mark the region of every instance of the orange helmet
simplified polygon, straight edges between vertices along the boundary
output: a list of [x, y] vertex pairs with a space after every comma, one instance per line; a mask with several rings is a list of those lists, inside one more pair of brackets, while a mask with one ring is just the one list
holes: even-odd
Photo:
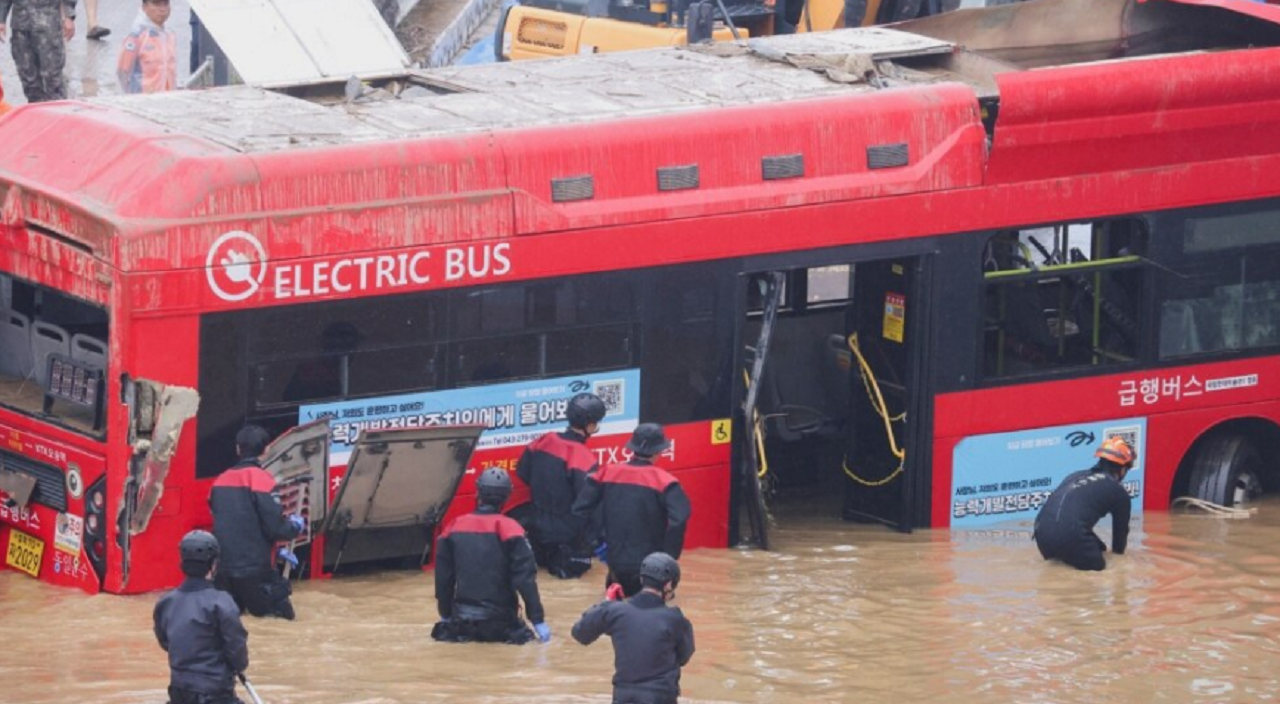
[[1137, 453], [1127, 441], [1119, 436], [1111, 436], [1105, 440], [1095, 453], [1095, 457], [1109, 461], [1122, 466], [1130, 466], [1137, 460]]

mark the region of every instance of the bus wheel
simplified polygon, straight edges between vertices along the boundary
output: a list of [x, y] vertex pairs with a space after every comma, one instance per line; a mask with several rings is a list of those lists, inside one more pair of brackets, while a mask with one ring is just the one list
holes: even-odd
[[1241, 506], [1259, 497], [1264, 492], [1261, 477], [1262, 464], [1260, 456], [1252, 443], [1243, 436], [1231, 434], [1208, 439], [1197, 451], [1191, 465], [1189, 493], [1196, 498], [1229, 507]]

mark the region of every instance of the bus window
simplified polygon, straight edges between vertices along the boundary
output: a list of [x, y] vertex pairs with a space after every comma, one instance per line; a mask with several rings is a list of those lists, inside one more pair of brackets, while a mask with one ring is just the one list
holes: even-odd
[[846, 264], [814, 267], [807, 270], [806, 300], [809, 305], [828, 303], [847, 302], [851, 297], [852, 285], [851, 266]]
[[596, 275], [457, 292], [451, 300], [451, 348], [449, 377], [453, 386], [459, 387], [516, 379], [545, 377], [628, 367], [634, 365], [635, 306], [629, 277]]
[[989, 379], [1059, 371], [1075, 368], [1129, 363], [1136, 359], [1140, 335], [1139, 316], [1144, 268], [1140, 255], [1145, 251], [1145, 229], [1138, 221], [1108, 221], [999, 232], [990, 237], [984, 252], [983, 375]]
[[102, 416], [108, 353], [108, 317], [105, 310], [52, 289], [6, 275], [0, 276], [0, 363], [0, 404], [84, 433], [100, 434], [105, 426]]
[[1185, 222], [1182, 241], [1182, 257], [1173, 264], [1177, 274], [1163, 273], [1160, 279], [1160, 358], [1166, 359], [1198, 354], [1241, 350], [1280, 345], [1280, 211], [1257, 212], [1189, 219]]

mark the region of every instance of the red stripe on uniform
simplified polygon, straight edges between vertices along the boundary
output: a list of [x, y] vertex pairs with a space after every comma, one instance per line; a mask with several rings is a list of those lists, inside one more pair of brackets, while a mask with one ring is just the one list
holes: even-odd
[[677, 481], [671, 474], [662, 469], [649, 465], [638, 465], [616, 464], [607, 466], [598, 471], [594, 479], [603, 484], [626, 484], [646, 487], [661, 492]]
[[258, 467], [244, 467], [230, 469], [225, 471], [217, 477], [213, 485], [216, 488], [246, 488], [254, 492], [262, 492], [269, 493], [275, 489], [275, 483], [274, 478], [264, 470]]
[[567, 440], [554, 433], [547, 433], [536, 440], [530, 445], [530, 449], [550, 455], [564, 461], [569, 470], [588, 472], [596, 463], [594, 455], [584, 444]]
[[504, 541], [525, 535], [524, 530], [518, 522], [504, 515], [498, 514], [484, 514], [472, 513], [461, 516], [453, 521], [442, 533], [442, 537], [457, 533], [485, 534], [490, 533], [497, 534], [500, 540]]

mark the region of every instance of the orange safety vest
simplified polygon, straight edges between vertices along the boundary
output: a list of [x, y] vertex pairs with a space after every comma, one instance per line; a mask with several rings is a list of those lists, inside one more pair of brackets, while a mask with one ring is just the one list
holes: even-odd
[[118, 65], [118, 74], [125, 93], [151, 93], [167, 91], [176, 89], [176, 34], [168, 30], [159, 30], [149, 27], [137, 29], [125, 38]]

